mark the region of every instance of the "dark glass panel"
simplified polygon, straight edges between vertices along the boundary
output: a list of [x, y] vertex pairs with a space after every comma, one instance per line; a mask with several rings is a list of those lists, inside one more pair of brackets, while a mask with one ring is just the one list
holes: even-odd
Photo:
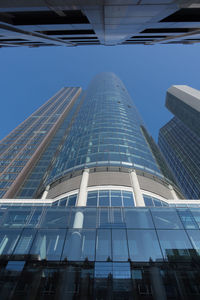
[[194, 250], [184, 230], [158, 230], [158, 235], [161, 246], [162, 251], [165, 259], [170, 260], [177, 260], [188, 259], [194, 254]]

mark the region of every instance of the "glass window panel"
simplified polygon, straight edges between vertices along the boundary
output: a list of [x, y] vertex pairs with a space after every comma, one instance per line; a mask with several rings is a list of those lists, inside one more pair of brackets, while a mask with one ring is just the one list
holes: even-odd
[[122, 229], [113, 229], [112, 232], [112, 241], [113, 259], [115, 261], [127, 261], [128, 259], [128, 251], [127, 244], [126, 231]]
[[44, 230], [40, 229], [37, 234], [30, 252], [30, 254], [35, 255], [37, 255], [39, 260], [45, 259], [50, 260], [60, 260], [61, 255], [63, 247], [66, 231], [66, 230], [62, 229], [58, 229], [58, 230], [54, 229], [50, 229]]
[[22, 208], [14, 210], [9, 210], [7, 214], [6, 215], [3, 225], [5, 227], [10, 227], [14, 228], [15, 227], [24, 227], [28, 221], [30, 217], [32, 211], [30, 210], [25, 210]]
[[112, 208], [110, 211], [111, 217], [112, 227], [120, 228], [125, 227], [126, 227], [125, 224], [123, 214], [123, 210], [120, 208]]
[[161, 251], [156, 234], [154, 230], [127, 230], [128, 238], [129, 251], [130, 257], [132, 261], [159, 261], [163, 259]]
[[18, 230], [12, 229], [2, 229], [0, 232], [0, 255], [5, 254], [12, 254], [13, 251], [15, 247], [20, 236], [21, 231], [19, 228]]
[[6, 214], [5, 215], [5, 210], [2, 210], [1, 208], [0, 213], [0, 225], [2, 223], [4, 218]]
[[73, 195], [68, 197], [68, 201], [67, 206], [75, 206], [77, 197], [77, 195]]
[[112, 259], [111, 252], [111, 230], [107, 229], [99, 229], [98, 231], [97, 229], [96, 246], [96, 260], [99, 261], [106, 261]]
[[109, 208], [102, 208], [98, 209], [98, 226], [102, 228], [107, 228], [109, 227], [110, 229], [111, 225], [110, 214]]
[[111, 197], [121, 197], [121, 191], [119, 190], [111, 190]]
[[109, 197], [109, 190], [99, 190], [99, 197]]
[[122, 191], [123, 199], [123, 203], [124, 207], [129, 207], [133, 206], [131, 207], [135, 206], [134, 203], [133, 197], [133, 193], [128, 191]]
[[6, 267], [6, 270], [9, 271], [21, 272], [23, 270], [25, 263], [25, 261], [9, 261]]
[[110, 206], [110, 204], [109, 197], [99, 197], [99, 206], [102, 207], [106, 207]]
[[96, 217], [97, 211], [96, 213], [96, 208], [87, 208], [83, 210], [84, 217], [83, 224], [83, 228], [96, 228]]
[[42, 214], [44, 210], [39, 208], [40, 209], [37, 209], [34, 211], [32, 216], [31, 217], [31, 218], [26, 226], [27, 227], [36, 227], [40, 222]]
[[200, 209], [194, 208], [196, 209], [190, 209], [191, 212], [195, 220], [199, 227], [200, 229]]
[[144, 200], [145, 204], [145, 206], [154, 206], [154, 204], [151, 197], [143, 195]]
[[56, 209], [50, 208], [48, 209], [47, 209], [46, 213], [42, 221], [41, 226], [43, 228], [66, 228], [68, 225], [69, 224], [70, 210], [66, 208], [59, 209], [59, 208]]
[[92, 197], [88, 197], [87, 200], [87, 206], [93, 206], [97, 207], [97, 197], [93, 197], [92, 199]]
[[88, 198], [96, 198], [97, 200], [98, 196], [98, 191], [92, 191], [90, 192], [89, 190], [87, 197]]
[[95, 240], [96, 230], [90, 230], [92, 229], [87, 230], [76, 229], [72, 230], [69, 230], [67, 234], [67, 235], [63, 252], [62, 259], [66, 259], [70, 261], [82, 261], [86, 259], [90, 261], [94, 261], [95, 251]]
[[197, 254], [200, 255], [200, 231], [198, 230], [187, 230], [187, 232], [191, 241], [191, 242], [193, 246], [196, 251]]
[[159, 209], [155, 208], [156, 209], [151, 209], [152, 214], [153, 218], [156, 228], [161, 229], [182, 229], [183, 227], [179, 217], [175, 209], [171, 208], [163, 208]]
[[111, 195], [111, 206], [114, 207], [122, 207], [122, 197], [121, 196], [117, 197], [112, 197]]
[[153, 229], [154, 227], [151, 215], [149, 209], [146, 208], [142, 209], [136, 208], [138, 209], [124, 209], [125, 219], [126, 227], [129, 228], [142, 228], [146, 229], [147, 228], [151, 228]]
[[130, 198], [124, 197], [123, 200], [123, 206], [126, 207], [134, 207], [135, 206], [133, 198], [132, 199]]
[[162, 206], [162, 202], [158, 199], [153, 198], [154, 205], [157, 206]]
[[34, 238], [36, 233], [36, 230], [32, 229], [24, 229], [21, 235], [16, 247], [14, 251], [14, 254], [20, 254], [20, 255], [24, 254], [28, 254], [32, 244]]
[[95, 262], [95, 278], [102, 278], [104, 279], [111, 275], [113, 272], [113, 263], [111, 262]]
[[61, 199], [59, 203], [59, 206], [66, 206], [66, 204], [68, 197], [64, 197], [66, 198]]
[[183, 223], [185, 228], [188, 229], [198, 229], [198, 226], [194, 219], [194, 218], [192, 214], [189, 209], [179, 209], [177, 210], [182, 222]]
[[[113, 262], [113, 278], [116, 279], [124, 279], [131, 278], [130, 262], [126, 263]], [[120, 288], [119, 287], [119, 283], [117, 280], [113, 283], [116, 284], [116, 289]], [[126, 282], [124, 282], [124, 287], [126, 291], [128, 281], [126, 279]]]
[[188, 259], [194, 252], [193, 248], [184, 230], [158, 230], [158, 235], [162, 251], [165, 259], [169, 260], [173, 260]]

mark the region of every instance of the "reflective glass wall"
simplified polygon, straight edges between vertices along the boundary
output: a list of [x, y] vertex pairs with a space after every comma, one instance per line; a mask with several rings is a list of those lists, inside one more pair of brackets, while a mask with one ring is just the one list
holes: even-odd
[[162, 176], [151, 151], [140, 128], [142, 123], [134, 104], [122, 82], [113, 73], [102, 73], [95, 77], [86, 92], [83, 103], [59, 154], [52, 170], [45, 184], [50, 183], [63, 176], [68, 172], [79, 169], [84, 169], [85, 167], [106, 166], [122, 166], [144, 170], [157, 175]]

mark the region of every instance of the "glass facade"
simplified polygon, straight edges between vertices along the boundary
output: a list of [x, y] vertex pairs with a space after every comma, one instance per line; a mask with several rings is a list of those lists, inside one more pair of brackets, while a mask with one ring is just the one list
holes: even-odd
[[200, 142], [200, 138], [192, 131], [181, 121], [176, 117], [175, 117], [170, 121], [160, 130], [159, 137], [159, 146], [172, 170], [175, 177], [183, 193], [187, 199], [200, 199], [200, 147], [199, 149]]
[[[66, 108], [79, 89], [80, 88], [64, 88], [42, 106], [8, 135], [8, 136], [1, 141], [0, 146], [0, 198], [2, 198], [26, 165], [32, 158], [38, 148], [55, 125], [56, 124]], [[47, 153], [46, 156], [41, 159], [38, 171], [34, 178], [32, 174], [32, 177], [28, 183], [28, 191], [24, 192], [21, 196], [29, 197], [33, 195], [43, 176], [47, 167], [47, 161], [50, 161]], [[47, 152], [52, 156], [53, 154], [52, 150], [53, 144], [55, 147], [55, 139], [51, 144]], [[59, 135], [60, 131], [57, 135], [57, 140]]]
[[87, 206], [106, 207], [110, 206], [113, 207], [133, 207], [134, 205], [133, 192], [124, 190], [96, 190], [94, 191], [89, 191], [87, 195]]
[[[0, 268], [0, 298], [13, 300], [20, 299], [138, 299], [194, 299], [199, 299], [200, 291], [198, 287], [200, 272], [199, 266], [200, 256], [200, 209], [170, 208], [111, 208], [107, 207], [101, 208], [39, 207], [11, 208], [0, 209]], [[77, 214], [82, 214], [84, 223], [78, 227], [75, 221]]]
[[[199, 257], [200, 219], [200, 209], [150, 208], [110, 208], [106, 207], [102, 208], [82, 207], [78, 208], [62, 207], [39, 207], [13, 208], [11, 207], [6, 209], [0, 209], [1, 214], [0, 225], [1, 230], [0, 239], [0, 254], [13, 256], [30, 254], [34, 256], [36, 260], [47, 260], [60, 261], [64, 260], [73, 261], [109, 261], [153, 261], [190, 260], [194, 257]], [[76, 224], [77, 214], [82, 216], [82, 223]]]
[[90, 85], [85, 94], [83, 104], [80, 109], [59, 154], [55, 163], [46, 181], [46, 185], [62, 177], [67, 173], [78, 169], [82, 169], [90, 167], [105, 166], [120, 166], [141, 169], [159, 176], [162, 176], [159, 168], [147, 142], [143, 134], [140, 126], [143, 124], [133, 102], [123, 84], [113, 73], [102, 73], [95, 78]]

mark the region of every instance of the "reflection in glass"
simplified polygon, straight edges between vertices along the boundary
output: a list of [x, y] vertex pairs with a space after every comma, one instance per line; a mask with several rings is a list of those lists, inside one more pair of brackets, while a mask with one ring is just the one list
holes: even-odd
[[0, 231], [0, 255], [5, 254], [12, 254], [13, 251], [15, 247], [20, 236], [21, 231], [20, 229], [16, 230], [15, 229], [9, 230], [11, 229], [6, 230], [4, 229]]
[[126, 207], [132, 207], [134, 206], [133, 193], [128, 191], [122, 191], [123, 199], [123, 206]]
[[126, 227], [129, 228], [154, 228], [154, 227], [151, 215], [149, 209], [144, 208], [144, 209], [135, 208], [137, 209], [132, 208], [134, 209], [124, 209], [125, 219]]
[[96, 246], [96, 260], [99, 261], [104, 261], [112, 259], [111, 252], [111, 230], [107, 229], [99, 229], [98, 231], [97, 229]]
[[175, 209], [171, 208], [166, 208], [168, 209], [162, 208], [161, 209], [155, 208], [156, 209], [151, 209], [151, 210], [156, 228], [161, 229], [182, 229], [183, 227], [179, 217]]
[[25, 226], [29, 219], [32, 211], [30, 210], [31, 209], [27, 210], [20, 208], [21, 209], [12, 210], [8, 210], [8, 212], [5, 218], [3, 225], [5, 227], [11, 227], [15, 228], [17, 227], [21, 227]]
[[129, 230], [127, 231], [128, 237], [129, 253], [132, 261], [160, 261], [163, 259], [158, 241], [155, 231], [151, 230]]
[[193, 248], [184, 230], [158, 230], [158, 235], [161, 246], [161, 248], [163, 252], [164, 257], [169, 260], [173, 259], [174, 260], [178, 260], [183, 258], [186, 259], [190, 258], [190, 256], [194, 254]]
[[192, 244], [194, 248], [198, 254], [199, 256], [200, 254], [200, 231], [198, 230], [187, 230], [187, 232], [191, 241]]
[[37, 234], [30, 252], [30, 254], [37, 255], [39, 260], [47, 259], [48, 260], [57, 260], [59, 261], [61, 256], [66, 230], [62, 229], [57, 230], [55, 229], [49, 229], [44, 230], [39, 230]]
[[32, 229], [24, 229], [21, 235], [16, 247], [14, 251], [14, 254], [28, 254], [32, 244], [33, 240], [35, 236], [36, 230]]
[[40, 222], [41, 217], [43, 212], [43, 210], [39, 208], [40, 209], [36, 209], [31, 217], [31, 218], [26, 226], [27, 227], [36, 227]]
[[109, 208], [102, 208], [98, 209], [98, 226], [102, 228], [108, 228], [108, 227], [110, 228], [111, 227], [110, 214]]
[[66, 259], [70, 261], [81, 261], [86, 259], [90, 261], [94, 261], [95, 251], [95, 240], [96, 230], [92, 230], [88, 229], [88, 230], [75, 229], [73, 230], [69, 230], [67, 234], [67, 235], [63, 252], [62, 259]]
[[122, 229], [113, 229], [112, 232], [112, 241], [113, 259], [115, 261], [127, 261], [128, 259], [128, 251], [127, 244], [126, 231]]
[[49, 208], [51, 209], [47, 209], [46, 213], [43, 220], [42, 221], [41, 227], [46, 228], [66, 228], [69, 223], [70, 210], [66, 208], [60, 208], [62, 209], [56, 208], [58, 209]]
[[196, 208], [194, 209], [190, 209], [191, 212], [195, 220], [199, 227], [200, 229], [200, 209]]
[[198, 226], [195, 221], [194, 218], [191, 213], [189, 209], [179, 209], [177, 210], [182, 222], [183, 222], [185, 228], [188, 229], [198, 229]]

